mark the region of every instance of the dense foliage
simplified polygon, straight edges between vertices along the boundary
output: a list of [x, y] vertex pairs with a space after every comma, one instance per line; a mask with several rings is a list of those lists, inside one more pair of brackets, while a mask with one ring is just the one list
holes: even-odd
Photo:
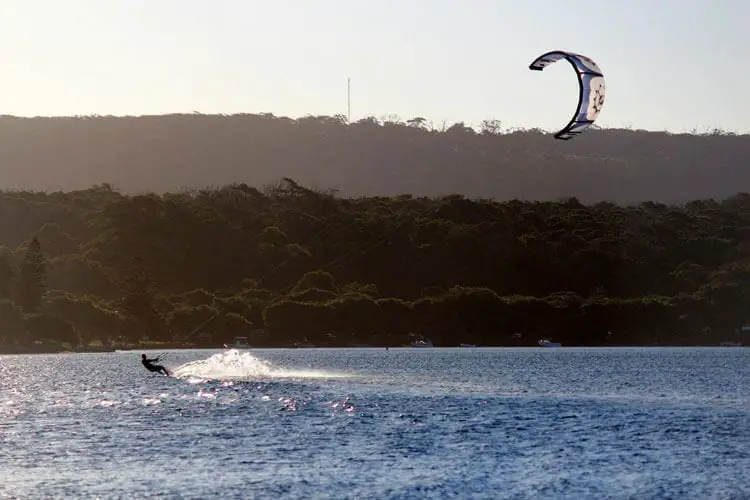
[[741, 339], [750, 289], [750, 195], [740, 193], [723, 201], [697, 200], [678, 207], [649, 202], [626, 207], [607, 203], [586, 206], [573, 198], [556, 202], [470, 200], [458, 194], [439, 198], [393, 197], [342, 198], [285, 180], [261, 190], [242, 184], [182, 193], [125, 195], [106, 184], [75, 192], [1, 192], [0, 206], [0, 343], [28, 346], [41, 340], [79, 344], [150, 340], [218, 346], [238, 335], [249, 335], [253, 345], [285, 345], [306, 340], [317, 345], [401, 345], [422, 334], [438, 345], [532, 345], [543, 336], [571, 345], [706, 344]]
[[507, 129], [500, 121], [488, 120], [472, 128], [463, 123], [433, 124], [419, 116], [405, 121], [397, 117], [367, 118], [350, 123], [343, 116], [311, 116], [294, 119], [267, 114], [209, 115], [194, 114], [132, 117], [0, 117], [0, 184], [3, 188], [81, 190], [98, 183], [112, 183], [127, 193], [150, 191], [158, 193], [239, 182], [260, 186], [287, 176], [304, 185], [337, 190], [343, 196], [395, 196], [403, 193], [431, 197], [457, 193], [470, 197], [553, 201], [571, 195], [586, 203], [610, 201], [622, 204], [649, 201], [684, 203], [692, 199], [725, 198], [739, 191], [737, 186], [750, 186], [750, 169], [746, 168], [750, 151], [750, 135], [736, 135], [715, 130], [689, 134], [620, 129], [593, 129], [571, 141], [555, 141], [551, 134], [536, 130]]

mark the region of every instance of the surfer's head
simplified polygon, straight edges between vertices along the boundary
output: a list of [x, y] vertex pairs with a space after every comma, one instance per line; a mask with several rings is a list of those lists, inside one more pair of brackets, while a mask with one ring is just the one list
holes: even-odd
[[145, 359], [147, 357], [145, 356], [147, 355], [143, 354], [141, 355], [142, 359]]

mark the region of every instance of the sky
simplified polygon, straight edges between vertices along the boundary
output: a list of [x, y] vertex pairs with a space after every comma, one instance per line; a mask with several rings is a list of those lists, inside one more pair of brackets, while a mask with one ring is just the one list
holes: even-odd
[[577, 79], [565, 60], [536, 73], [527, 67], [540, 54], [556, 49], [583, 53], [597, 62], [606, 76], [607, 97], [597, 125], [678, 132], [707, 131], [716, 128], [739, 133], [750, 133], [750, 0], [601, 0], [586, 2], [544, 0], [0, 0], [0, 114], [20, 116], [129, 115], [180, 113], [268, 113], [295, 118], [310, 115], [347, 115], [347, 79], [351, 78], [351, 121], [369, 116], [408, 119], [422, 116], [437, 126], [459, 122], [475, 127], [487, 119], [500, 120], [505, 127], [539, 128], [555, 132], [567, 124], [577, 103]]

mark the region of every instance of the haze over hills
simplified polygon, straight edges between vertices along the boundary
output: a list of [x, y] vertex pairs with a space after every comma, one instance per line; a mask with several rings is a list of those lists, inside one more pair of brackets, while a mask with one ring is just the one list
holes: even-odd
[[677, 203], [706, 198], [721, 199], [750, 189], [750, 136], [715, 131], [707, 134], [679, 134], [618, 129], [590, 130], [570, 142], [553, 140], [552, 134], [536, 130], [502, 131], [499, 122], [485, 122], [478, 132], [459, 123], [436, 128], [419, 118], [407, 122], [364, 119], [348, 125], [342, 116], [292, 119], [265, 114], [211, 115], [187, 114], [133, 117], [0, 117], [0, 188], [51, 191], [81, 189], [105, 182], [127, 193], [148, 191], [161, 192], [237, 183], [261, 186], [288, 177], [304, 185], [337, 190], [341, 196], [412, 194], [416, 196], [437, 196], [456, 193], [469, 197], [504, 199], [552, 200], [573, 196], [585, 203], [604, 201], [623, 203], [650, 201]]

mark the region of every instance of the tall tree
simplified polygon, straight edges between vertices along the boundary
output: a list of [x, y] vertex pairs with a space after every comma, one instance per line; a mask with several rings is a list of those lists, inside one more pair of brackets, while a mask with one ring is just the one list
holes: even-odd
[[15, 278], [15, 273], [8, 256], [4, 251], [0, 255], [0, 299], [10, 299], [12, 294], [13, 282]]
[[20, 268], [16, 290], [16, 303], [27, 313], [37, 312], [39, 309], [46, 291], [46, 259], [41, 249], [41, 245], [37, 237], [33, 237], [30, 242]]

